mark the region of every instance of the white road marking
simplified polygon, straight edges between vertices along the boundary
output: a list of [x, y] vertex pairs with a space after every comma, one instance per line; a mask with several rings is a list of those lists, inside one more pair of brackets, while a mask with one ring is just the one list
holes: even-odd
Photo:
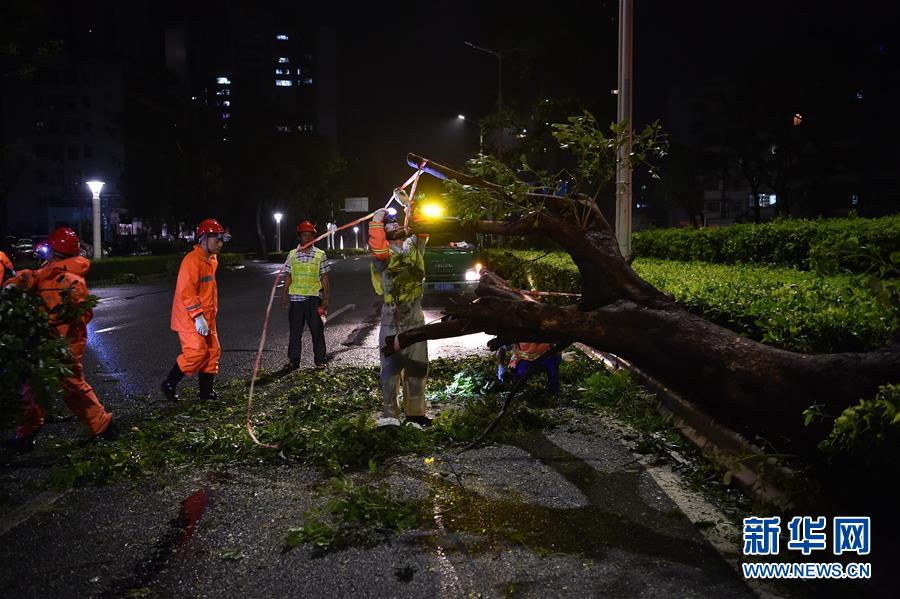
[[133, 326], [134, 323], [127, 323], [125, 324], [119, 325], [102, 329], [96, 330], [95, 334], [103, 333], [128, 327]]
[[327, 319], [329, 322], [333, 322], [333, 320], [343, 313], [349, 310], [352, 310], [356, 308], [356, 304], [348, 304], [332, 313], [327, 315]]
[[51, 506], [60, 498], [67, 494], [69, 490], [63, 491], [45, 491], [10, 513], [0, 521], [0, 536], [2, 536], [14, 528], [25, 522], [38, 512], [48, 509]]

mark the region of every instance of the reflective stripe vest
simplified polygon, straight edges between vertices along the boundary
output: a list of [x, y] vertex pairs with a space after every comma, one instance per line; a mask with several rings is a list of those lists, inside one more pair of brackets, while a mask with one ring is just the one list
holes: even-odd
[[383, 295], [385, 304], [405, 303], [422, 297], [425, 273], [424, 244], [427, 238], [416, 240], [414, 236], [404, 241], [401, 251], [390, 248], [390, 257], [386, 263], [373, 261], [370, 267], [373, 286], [377, 295]]
[[552, 345], [548, 343], [518, 342], [515, 345], [509, 364], [510, 368], [515, 368], [516, 364], [521, 360], [534, 361], [542, 357]]
[[311, 260], [297, 260], [297, 248], [293, 249], [289, 253], [287, 262], [290, 266], [291, 272], [291, 284], [288, 291], [290, 295], [311, 296], [318, 296], [322, 287], [320, 277], [321, 264], [327, 256], [324, 251], [313, 246], [314, 254]]

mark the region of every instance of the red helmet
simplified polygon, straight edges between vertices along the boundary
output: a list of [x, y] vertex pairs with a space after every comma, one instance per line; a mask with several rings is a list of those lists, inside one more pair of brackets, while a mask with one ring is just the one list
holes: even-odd
[[202, 221], [199, 225], [196, 232], [196, 239], [199, 240], [203, 235], [212, 234], [225, 234], [226, 232], [219, 222], [214, 219], [209, 218]]
[[50, 247], [54, 252], [62, 255], [71, 256], [80, 254], [80, 241], [76, 233], [71, 229], [67, 227], [59, 227], [51, 233], [48, 239], [48, 243]]
[[300, 222], [297, 226], [297, 233], [309, 232], [315, 234], [316, 232], [316, 228], [314, 224], [307, 220]]

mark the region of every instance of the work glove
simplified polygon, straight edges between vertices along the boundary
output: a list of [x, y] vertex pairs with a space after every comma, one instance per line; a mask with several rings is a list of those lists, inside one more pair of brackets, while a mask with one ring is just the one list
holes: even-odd
[[372, 219], [372, 222], [377, 223], [382, 223], [387, 215], [387, 210], [383, 208], [382, 209], [376, 210]]
[[194, 321], [196, 330], [201, 335], [206, 337], [209, 333], [209, 327], [205, 318], [201, 313]]

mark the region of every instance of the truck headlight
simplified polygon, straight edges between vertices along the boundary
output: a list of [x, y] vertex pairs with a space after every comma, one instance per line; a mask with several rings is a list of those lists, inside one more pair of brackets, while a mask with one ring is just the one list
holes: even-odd
[[476, 281], [480, 280], [480, 272], [474, 269], [470, 269], [465, 272], [465, 281]]

